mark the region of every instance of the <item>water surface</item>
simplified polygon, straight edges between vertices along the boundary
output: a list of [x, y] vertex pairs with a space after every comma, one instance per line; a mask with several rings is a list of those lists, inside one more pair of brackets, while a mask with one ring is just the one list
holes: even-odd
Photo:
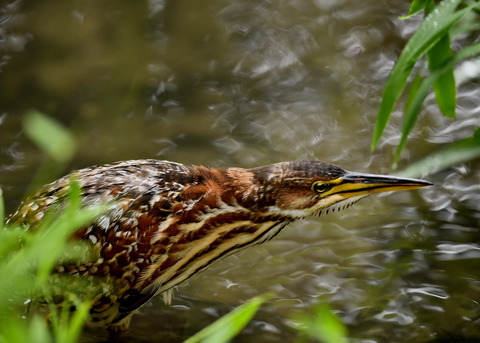
[[[50, 0], [32, 2], [16, 0], [0, 6], [0, 181], [8, 210], [13, 211], [35, 177], [36, 183], [47, 182], [72, 169], [125, 159], [154, 158], [215, 167], [241, 166], [248, 167], [294, 159], [316, 159], [332, 162], [350, 170], [377, 173], [394, 173], [390, 167], [401, 124], [400, 111], [396, 112], [377, 151], [370, 153], [369, 148], [376, 113], [385, 81], [404, 44], [421, 19], [399, 20], [408, 8], [408, 2], [390, 0], [246, 1], [96, 1], [70, 2]], [[428, 189], [367, 198], [354, 207], [340, 213], [291, 224], [272, 241], [227, 258], [177, 288], [172, 308], [164, 306], [160, 298], [153, 300], [133, 319], [129, 342], [180, 342], [253, 296], [273, 290], [277, 296], [265, 305], [235, 342], [265, 342], [294, 341], [296, 334], [290, 318], [310, 312], [320, 301], [328, 304], [347, 326], [354, 342], [427, 342], [450, 334], [480, 338], [480, 278], [480, 177], [478, 159], [426, 177], [436, 185]], [[478, 83], [474, 80], [460, 87], [457, 119], [441, 119], [433, 100], [429, 98], [419, 126], [415, 129], [399, 166], [403, 167], [457, 139], [470, 136], [480, 123]], [[72, 130], [79, 147], [72, 162], [61, 170], [35, 175], [40, 166], [48, 162], [42, 152], [24, 135], [21, 120], [28, 109], [42, 110]], [[91, 342], [106, 340], [100, 332], [87, 332], [84, 340]]]

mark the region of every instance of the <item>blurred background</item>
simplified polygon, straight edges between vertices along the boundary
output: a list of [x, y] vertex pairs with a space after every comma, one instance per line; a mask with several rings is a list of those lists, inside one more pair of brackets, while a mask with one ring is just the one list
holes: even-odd
[[[402, 48], [421, 20], [421, 15], [405, 20], [398, 19], [407, 12], [410, 2], [394, 0], [281, 0], [139, 1], [109, 0], [62, 1], [58, 0], [28, 1], [5, 1], [0, 6], [0, 182], [8, 212], [12, 212], [28, 191], [74, 169], [121, 160], [153, 158], [212, 167], [249, 167], [296, 159], [319, 159], [356, 171], [392, 174], [393, 152], [400, 136], [401, 108], [395, 113], [375, 153], [370, 153], [370, 142], [384, 84]], [[451, 335], [480, 338], [480, 232], [480, 175], [478, 159], [424, 177], [436, 184], [434, 188], [369, 198], [345, 212], [292, 224], [271, 242], [229, 257], [177, 288], [172, 307], [167, 307], [157, 298], [133, 318], [129, 342], [180, 342], [253, 296], [273, 290], [277, 296], [262, 307], [256, 317], [234, 342], [272, 342], [296, 340], [291, 318], [309, 312], [317, 303], [326, 302], [346, 325], [354, 342], [425, 342]], [[457, 118], [441, 117], [433, 98], [429, 98], [399, 163], [401, 169], [452, 141], [470, 136], [480, 123], [478, 78], [473, 79], [458, 88]], [[77, 143], [73, 159], [59, 168], [24, 134], [23, 123], [26, 112], [40, 110], [70, 129]], [[84, 341], [97, 342], [105, 339], [102, 332], [86, 332]]]

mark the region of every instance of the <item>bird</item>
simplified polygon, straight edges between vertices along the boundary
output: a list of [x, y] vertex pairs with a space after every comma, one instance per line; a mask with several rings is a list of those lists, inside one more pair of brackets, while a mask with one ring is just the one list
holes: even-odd
[[58, 262], [52, 275], [76, 277], [89, 285], [73, 291], [90, 293], [91, 305], [88, 324], [104, 328], [115, 335], [128, 331], [131, 315], [156, 295], [163, 294], [165, 302], [170, 302], [173, 287], [205, 269], [218, 260], [248, 247], [268, 241], [278, 234], [286, 225], [298, 219], [325, 214], [347, 208], [368, 195], [383, 192], [409, 190], [433, 185], [427, 181], [409, 178], [351, 172], [329, 163], [312, 160], [301, 160], [277, 163], [251, 168], [234, 167], [226, 169], [210, 168], [152, 159], [122, 161], [89, 167], [75, 171], [41, 188], [23, 201], [15, 212], [7, 218], [8, 225], [15, 225], [27, 230], [37, 230], [50, 212], [55, 214], [65, 208], [72, 179], [77, 181], [81, 194], [81, 206], [86, 208], [108, 203], [107, 210], [73, 234], [72, 238], [90, 245], [93, 256], [87, 260]]

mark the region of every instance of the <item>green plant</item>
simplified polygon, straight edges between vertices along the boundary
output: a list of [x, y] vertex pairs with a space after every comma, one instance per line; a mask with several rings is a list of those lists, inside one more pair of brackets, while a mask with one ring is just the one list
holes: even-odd
[[[51, 343], [56, 342], [74, 343], [78, 341], [90, 307], [88, 301], [81, 301], [73, 295], [68, 295], [77, 310], [71, 314], [68, 306], [57, 308], [53, 305], [49, 306], [50, 318], [48, 322], [44, 314], [30, 313], [27, 298], [31, 303], [36, 296], [49, 298], [49, 279], [55, 264], [62, 258], [80, 258], [88, 253], [82, 249], [67, 240], [74, 232], [104, 211], [106, 206], [91, 208], [82, 208], [79, 184], [72, 179], [66, 207], [63, 212], [47, 215], [39, 229], [25, 230], [21, 227], [5, 227], [5, 214], [2, 193], [0, 188], [0, 321], [0, 342], [16, 343], [31, 342]], [[73, 149], [73, 139], [66, 130], [41, 113], [33, 112], [27, 115], [25, 122], [27, 134], [55, 161], [66, 163], [71, 156]]]
[[272, 296], [267, 294], [253, 298], [246, 303], [240, 306], [203, 329], [196, 334], [185, 341], [185, 343], [195, 343], [199, 342], [210, 343], [219, 343], [228, 342], [240, 332], [250, 321], [258, 310], [261, 304], [268, 300]]
[[347, 330], [344, 324], [337, 318], [328, 305], [321, 303], [314, 308], [312, 313], [300, 317], [296, 319], [296, 326], [300, 334], [298, 342], [309, 342], [313, 339], [316, 341], [326, 343], [347, 343]]
[[60, 215], [50, 216], [38, 230], [27, 230], [17, 227], [8, 227], [0, 232], [0, 315], [2, 322], [0, 329], [0, 342], [77, 342], [83, 325], [88, 315], [89, 306], [88, 302], [81, 302], [72, 295], [70, 297], [77, 310], [71, 314], [68, 307], [62, 308], [58, 311], [53, 305], [49, 308], [51, 314], [50, 321], [52, 330], [50, 330], [47, 321], [40, 315], [27, 313], [24, 319], [19, 315], [26, 299], [44, 297], [48, 299], [49, 291], [48, 282], [53, 269], [58, 260], [65, 257], [72, 258], [80, 258], [86, 254], [84, 249], [73, 248], [74, 243], [67, 239], [77, 230], [92, 220], [104, 211], [107, 207], [85, 208], [80, 207], [80, 190], [76, 182], [72, 182], [67, 208]]
[[28, 190], [28, 193], [35, 191], [37, 187], [45, 184], [62, 175], [67, 165], [75, 154], [76, 148], [76, 143], [75, 139], [68, 129], [64, 127], [59, 123], [38, 110], [31, 110], [26, 112], [23, 119], [23, 126], [26, 134], [38, 147], [44, 154], [43, 160], [36, 172]]
[[[312, 339], [317, 342], [330, 343], [347, 343], [347, 330], [343, 323], [336, 317], [327, 305], [320, 304], [315, 307], [311, 313], [300, 316], [291, 321], [292, 325], [298, 333], [298, 342], [310, 342]], [[231, 341], [248, 323], [253, 317], [263, 303], [273, 296], [267, 294], [260, 296], [254, 298], [230, 312], [185, 341], [184, 343], [195, 343], [199, 342], [206, 343], [222, 343]]]
[[[451, 49], [450, 43], [455, 34], [471, 32], [478, 28], [478, 18], [476, 12], [480, 9], [479, 1], [462, 2], [458, 0], [445, 0], [436, 5], [433, 0], [413, 0], [407, 18], [425, 9], [425, 17], [418, 29], [405, 46], [394, 67], [385, 86], [373, 136], [371, 148], [375, 149], [382, 134], [401, 95], [407, 86], [408, 80], [414, 74], [405, 103], [405, 108], [403, 116], [403, 125], [401, 137], [394, 156], [394, 163], [397, 163], [406, 144], [409, 135], [415, 124], [420, 113], [422, 104], [432, 88], [435, 92], [437, 103], [444, 116], [455, 117], [456, 97], [456, 88], [454, 74], [454, 66], [459, 62], [476, 55], [480, 54], [480, 43], [471, 44], [455, 52]], [[427, 56], [426, 63], [428, 63], [429, 75], [423, 77], [424, 68], [413, 68], [422, 62], [425, 55]], [[480, 156], [480, 145], [477, 141], [477, 148], [472, 150], [474, 158]], [[454, 163], [462, 162], [461, 158], [450, 161]]]

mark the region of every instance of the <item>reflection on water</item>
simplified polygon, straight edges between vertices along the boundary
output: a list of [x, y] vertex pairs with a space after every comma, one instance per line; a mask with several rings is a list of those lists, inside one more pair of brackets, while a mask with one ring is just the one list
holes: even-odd
[[[418, 24], [419, 18], [403, 21], [397, 17], [407, 11], [408, 3], [391, 0], [350, 1], [196, 1], [190, 0], [134, 2], [103, 1], [69, 2], [52, 0], [30, 2], [16, 1], [0, 6], [0, 130], [0, 182], [10, 212], [17, 205], [44, 156], [24, 136], [21, 127], [23, 113], [32, 107], [44, 111], [70, 128], [79, 141], [78, 153], [68, 169], [132, 158], [161, 158], [185, 163], [224, 167], [234, 165], [246, 167], [293, 159], [317, 159], [334, 162], [350, 170], [388, 173], [399, 132], [400, 117], [396, 113], [379, 150], [371, 155], [369, 148], [374, 119], [385, 80], [402, 46]], [[436, 186], [428, 189], [366, 199], [345, 212], [291, 225], [271, 242], [227, 258], [178, 288], [173, 307], [165, 307], [159, 298], [154, 300], [133, 319], [129, 342], [179, 342], [253, 296], [273, 289], [278, 297], [266, 304], [235, 342], [263, 342], [294, 341], [295, 335], [290, 319], [310, 311], [318, 302], [327, 302], [348, 326], [350, 335], [360, 342], [425, 342], [450, 335], [480, 338], [479, 299], [480, 185], [477, 160], [428, 177]], [[473, 80], [460, 86], [457, 120], [441, 118], [431, 99], [426, 105], [422, 124], [415, 130], [402, 162], [404, 166], [453, 140], [469, 136], [480, 122], [477, 86]], [[85, 341], [106, 340], [102, 333], [87, 332]]]

